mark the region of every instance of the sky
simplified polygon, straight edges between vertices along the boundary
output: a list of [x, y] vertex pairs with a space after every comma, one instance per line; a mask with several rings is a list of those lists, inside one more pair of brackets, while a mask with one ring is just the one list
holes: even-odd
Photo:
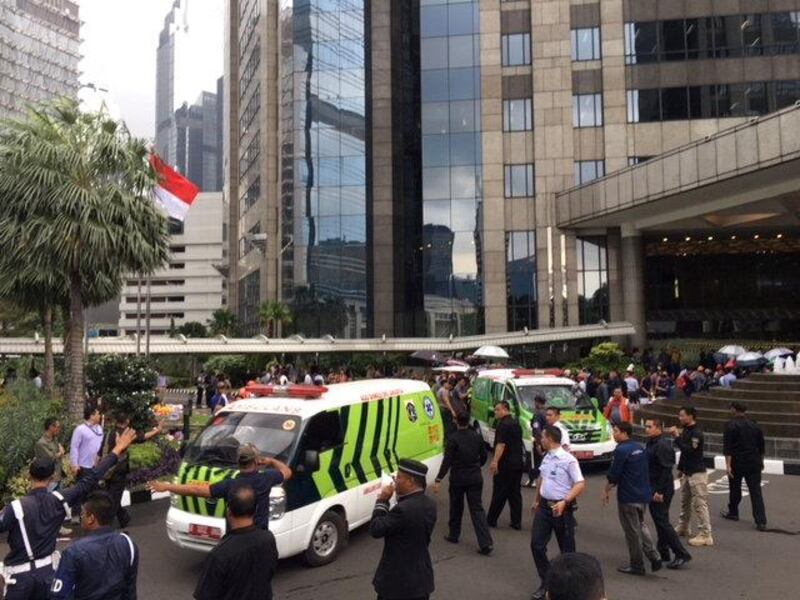
[[[109, 106], [113, 116], [124, 119], [135, 136], [154, 138], [156, 52], [164, 18], [170, 10], [174, 0], [80, 0], [81, 31], [82, 43], [81, 81], [84, 85], [91, 84], [109, 91], [98, 94], [85, 90], [81, 93], [83, 98], [89, 97], [89, 107], [97, 106], [99, 97]], [[190, 36], [203, 41], [196, 48], [196, 66], [186, 76], [191, 77], [198, 93], [203, 90], [216, 91], [216, 80], [223, 74], [224, 12], [223, 0], [189, 0]]]

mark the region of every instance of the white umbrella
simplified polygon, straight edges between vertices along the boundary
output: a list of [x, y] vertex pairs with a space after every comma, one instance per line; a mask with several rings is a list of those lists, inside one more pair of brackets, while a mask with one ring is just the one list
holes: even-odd
[[793, 355], [796, 353], [788, 348], [782, 347], [777, 347], [779, 348], [774, 348], [765, 353], [764, 356], [767, 359], [771, 361], [779, 357], [783, 358], [787, 356]]
[[500, 347], [496, 346], [487, 345], [479, 348], [473, 353], [473, 356], [484, 358], [493, 358], [508, 359], [509, 357], [508, 353]]
[[718, 352], [719, 354], [723, 354], [730, 357], [734, 357], [738, 356], [747, 352], [747, 351], [744, 347], [736, 345], [726, 345], [719, 349]]
[[746, 367], [756, 367], [761, 366], [767, 362], [767, 360], [760, 352], [746, 352], [739, 355], [735, 358], [737, 366]]

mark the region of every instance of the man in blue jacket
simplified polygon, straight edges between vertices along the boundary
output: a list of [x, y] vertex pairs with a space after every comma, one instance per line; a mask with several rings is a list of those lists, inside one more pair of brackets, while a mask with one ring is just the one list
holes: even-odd
[[603, 503], [608, 505], [611, 488], [617, 487], [618, 511], [620, 521], [625, 535], [630, 557], [630, 565], [618, 568], [618, 572], [634, 575], [645, 575], [644, 555], [650, 560], [652, 571], [657, 571], [662, 567], [662, 563], [644, 519], [647, 508], [652, 496], [649, 479], [649, 470], [647, 454], [643, 446], [632, 440], [632, 424], [625, 422], [613, 423], [613, 436], [618, 445], [615, 450], [612, 464], [607, 475], [608, 480], [603, 493]]

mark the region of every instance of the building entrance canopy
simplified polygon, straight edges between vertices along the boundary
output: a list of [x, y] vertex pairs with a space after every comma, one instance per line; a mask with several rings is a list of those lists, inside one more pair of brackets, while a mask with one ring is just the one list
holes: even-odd
[[[601, 338], [629, 336], [635, 333], [634, 327], [628, 322], [617, 322], [566, 328], [534, 330], [449, 338], [388, 338], [362, 339], [336, 339], [330, 336], [319, 339], [307, 339], [300, 336], [278, 339], [268, 339], [265, 335], [252, 338], [227, 338], [223, 337], [194, 339], [161, 337], [152, 337], [150, 343], [150, 354], [282, 354], [348, 352], [413, 352], [421, 350], [460, 351], [471, 350], [485, 345], [516, 346]], [[135, 354], [137, 345], [135, 336], [121, 338], [93, 338], [88, 341], [88, 349], [90, 354]], [[44, 354], [44, 342], [38, 338], [1, 338], [0, 343], [0, 355]], [[63, 342], [54, 340], [54, 353], [63, 353]], [[139, 343], [144, 348], [144, 340]]]

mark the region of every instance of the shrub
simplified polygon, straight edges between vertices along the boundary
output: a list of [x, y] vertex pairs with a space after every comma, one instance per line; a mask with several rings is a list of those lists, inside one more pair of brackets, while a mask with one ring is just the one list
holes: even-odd
[[33, 456], [33, 446], [43, 433], [43, 423], [47, 417], [56, 417], [64, 420], [64, 404], [59, 400], [53, 400], [31, 384], [20, 382], [0, 392], [0, 461], [0, 488], [4, 487], [9, 477], [27, 467]]
[[162, 459], [163, 453], [162, 448], [157, 444], [153, 442], [147, 442], [147, 443], [132, 445], [128, 451], [130, 468], [133, 471], [141, 469], [152, 469], [156, 467]]
[[[131, 472], [128, 479], [128, 486], [130, 490], [149, 481], [177, 474], [181, 461], [180, 455], [176, 447], [163, 438], [159, 438], [153, 444], [157, 447], [161, 454], [160, 459], [156, 464], [151, 467], [142, 467], [133, 471], [133, 456], [131, 456]], [[149, 444], [143, 444], [140, 446], [146, 446]]]
[[105, 407], [113, 412], [121, 411], [130, 416], [132, 426], [138, 429], [145, 429], [152, 422], [152, 415], [149, 409], [156, 399], [154, 390], [157, 383], [158, 373], [146, 358], [117, 355], [93, 356], [89, 363], [88, 374], [90, 394], [96, 398], [102, 398]]
[[609, 371], [616, 371], [622, 375], [631, 361], [624, 353], [619, 344], [611, 342], [604, 342], [593, 347], [590, 351], [589, 355], [577, 363], [568, 365], [569, 368], [577, 370], [583, 368], [588, 370], [594, 374], [608, 374]]

